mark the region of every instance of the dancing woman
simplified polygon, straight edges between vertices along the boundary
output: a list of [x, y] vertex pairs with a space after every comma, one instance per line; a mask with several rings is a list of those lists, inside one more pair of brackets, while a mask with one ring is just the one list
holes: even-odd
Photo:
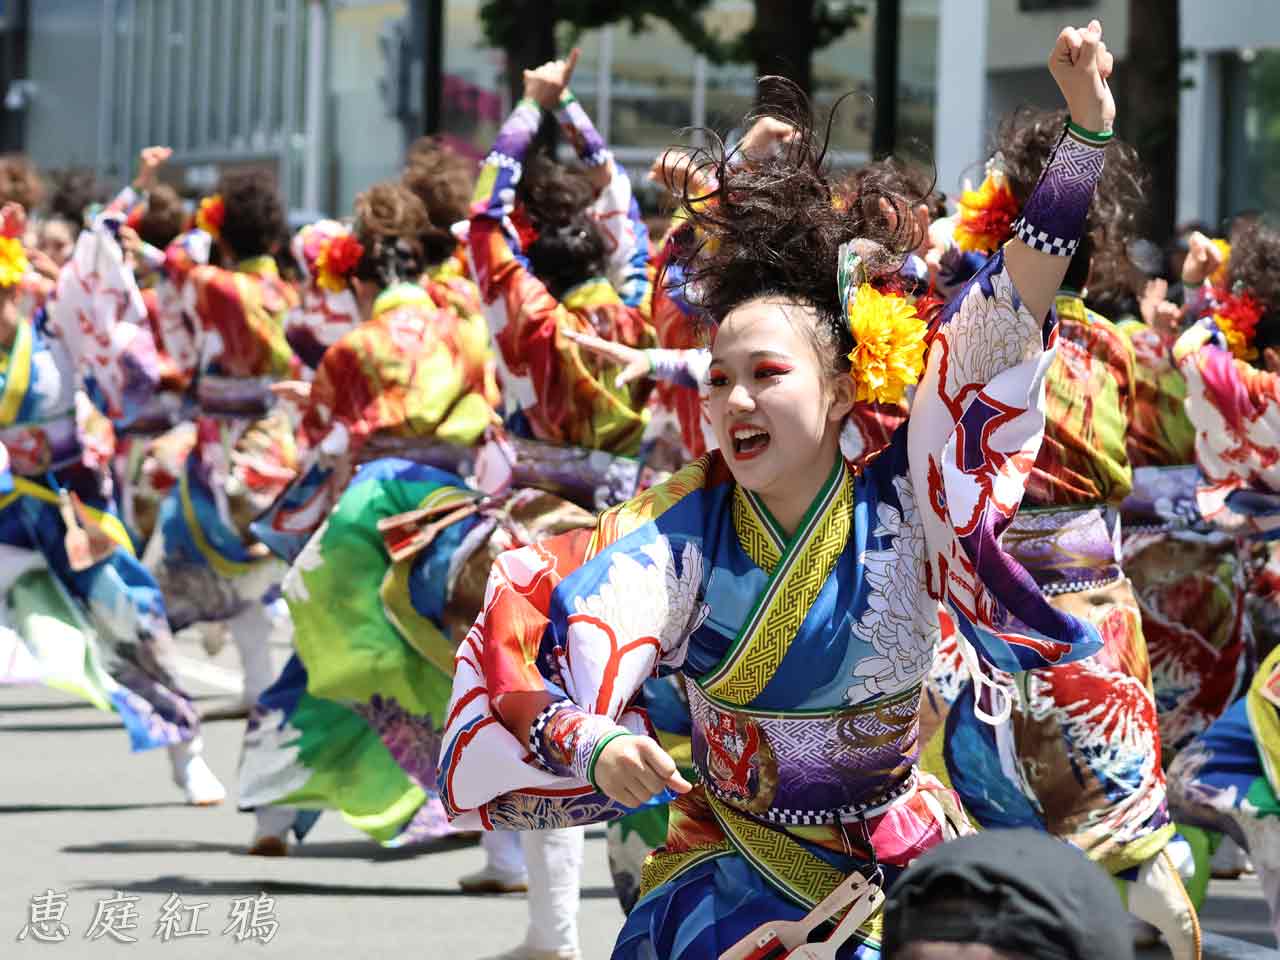
[[245, 668], [245, 703], [252, 703], [274, 676], [265, 644], [272, 625], [261, 600], [284, 570], [249, 533], [249, 522], [271, 504], [295, 475], [297, 454], [291, 424], [282, 410], [275, 408], [270, 384], [291, 374], [295, 360], [284, 333], [284, 319], [297, 303], [297, 292], [281, 278], [273, 256], [284, 230], [284, 214], [273, 184], [251, 170], [226, 174], [217, 194], [202, 201], [196, 225], [209, 236], [221, 261], [235, 265], [230, 269], [200, 263], [191, 253], [199, 246], [190, 234], [178, 237], [166, 252], [166, 271], [176, 290], [180, 308], [194, 329], [199, 358], [194, 388], [198, 407], [195, 443], [176, 485], [161, 505], [156, 530], [143, 558], [164, 589], [175, 628], [198, 622], [227, 622]]
[[[175, 679], [175, 654], [163, 596], [153, 577], [136, 558], [131, 538], [111, 509], [110, 444], [103, 446], [84, 433], [92, 408], [80, 386], [70, 351], [42, 310], [29, 315], [20, 308], [20, 284], [29, 266], [21, 243], [25, 217], [20, 207], [8, 205], [0, 215], [0, 445], [6, 452], [10, 476], [0, 497], [0, 549], [5, 549], [5, 590], [31, 565], [22, 554], [41, 553], [51, 573], [70, 600], [65, 620], [78, 629], [59, 633], [46, 621], [36, 631], [0, 629], [0, 641], [18, 644], [13, 654], [28, 650], [32, 657], [9, 655], [5, 683], [25, 679], [12, 673], [26, 660], [30, 679], [73, 690], [120, 715], [135, 751], [167, 746], [174, 779], [193, 805], [219, 804], [226, 792], [203, 760], [198, 713]], [[117, 413], [140, 408], [157, 385], [160, 371], [141, 302], [125, 269], [122, 251], [101, 223], [95, 223], [95, 237], [84, 237], [62, 278], [67, 287], [80, 285], [90, 269], [98, 275], [119, 334], [97, 369], [98, 388]], [[82, 263], [79, 255], [100, 241], [102, 254]], [[74, 315], [64, 316], [63, 331], [81, 333]], [[67, 657], [66, 643], [84, 642], [83, 651]]]
[[[875, 285], [916, 243], [904, 198], [885, 191], [902, 229], [858, 237], [850, 215], [836, 206], [808, 120], [793, 115], [796, 135], [773, 156], [740, 165], [717, 158], [715, 201], [688, 210], [708, 241], [691, 266], [700, 306], [715, 320], [709, 406], [720, 449], [601, 518], [596, 526], [503, 555], [492, 571], [484, 609], [459, 651], [439, 779], [442, 800], [458, 826], [537, 829], [612, 819], [666, 790], [676, 795], [666, 845], [648, 861], [643, 895], [619, 937], [614, 957], [717, 957], [762, 923], [799, 918], [856, 870], [883, 887], [916, 855], [966, 828], [956, 796], [915, 766], [920, 685], [932, 662], [939, 601], [947, 604], [977, 654], [1006, 671], [1048, 666], [1096, 652], [1098, 633], [1053, 609], [996, 540], [1016, 510], [1044, 425], [1038, 402], [1055, 335], [1051, 304], [1084, 222], [1104, 155], [1091, 136], [1065, 137], [1023, 213], [1023, 230], [985, 265], [947, 311], [925, 357], [926, 325], [909, 303]], [[1097, 24], [1061, 32], [1049, 64], [1079, 128], [1109, 131], [1115, 108], [1106, 83], [1112, 64]], [[684, 672], [700, 783], [691, 789], [630, 704], [653, 671]], [[842, 423], [859, 401], [896, 401], [919, 378], [912, 414], [878, 459], [852, 470], [838, 450]], [[840, 956], [879, 956], [874, 899], [860, 900]], [[984, 680], [983, 703], [1009, 695]]]
[[[1132, 344], [1111, 321], [1086, 306], [1084, 295], [1097, 261], [1132, 238], [1142, 199], [1142, 176], [1135, 151], [1124, 144], [1111, 144], [1080, 242], [1073, 247], [1054, 309], [1060, 322], [1057, 356], [1045, 379], [1046, 433], [1028, 482], [1024, 510], [1003, 533], [1003, 545], [1024, 564], [1056, 609], [1093, 624], [1105, 639], [1099, 655], [1057, 669], [1029, 672], [1013, 700], [1007, 724], [984, 724], [973, 708], [961, 648], [944, 635], [927, 696], [926, 729], [937, 729], [934, 707], [947, 701], [944, 748], [950, 778], [969, 812], [983, 827], [1028, 826], [1045, 829], [1072, 843], [1121, 879], [1129, 909], [1164, 932], [1176, 957], [1196, 956], [1199, 929], [1179, 874], [1190, 874], [1191, 848], [1177, 839], [1167, 809], [1157, 713], [1140, 608], [1125, 574], [1116, 534], [1116, 512], [1133, 487], [1126, 439], [1135, 414], [1135, 364]], [[1003, 124], [982, 190], [965, 195], [956, 235], [962, 242], [999, 229], [998, 211], [1023, 210], [1038, 182], [1043, 161], [1060, 141], [1064, 117], [1048, 112], [1019, 112]]]

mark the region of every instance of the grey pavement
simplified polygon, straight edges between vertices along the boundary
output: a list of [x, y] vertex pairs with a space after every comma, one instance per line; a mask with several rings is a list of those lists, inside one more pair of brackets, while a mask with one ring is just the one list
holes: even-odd
[[[427, 850], [390, 851], [379, 848], [332, 814], [324, 816], [306, 842], [284, 859], [252, 858], [243, 853], [253, 822], [234, 807], [235, 774], [243, 720], [210, 720], [205, 727], [208, 761], [233, 794], [223, 806], [206, 809], [185, 807], [162, 752], [129, 755], [125, 734], [116, 719], [57, 692], [38, 688], [0, 688], [0, 936], [0, 958], [35, 956], [105, 958], [278, 956], [283, 957], [398, 957], [476, 960], [512, 946], [523, 937], [525, 906], [522, 896], [484, 897], [462, 895], [456, 881], [483, 861], [475, 844], [447, 843]], [[1202, 919], [1209, 933], [1207, 958], [1280, 956], [1260, 944], [1273, 944], [1257, 880], [1215, 882]], [[585, 959], [606, 959], [623, 918], [609, 880], [602, 829], [588, 832], [580, 927]], [[224, 712], [236, 687], [235, 655], [227, 648], [211, 660], [190, 638], [182, 644], [185, 677], [205, 714]], [[16, 939], [27, 920], [32, 898], [48, 891], [66, 895], [67, 940], [54, 945]], [[117, 895], [137, 898], [136, 944], [85, 938], [99, 902]], [[274, 899], [275, 937], [267, 944], [235, 941], [234, 933], [224, 934], [236, 900], [246, 905], [261, 892]], [[174, 893], [186, 908], [203, 903], [197, 926], [208, 934], [163, 941], [155, 936], [163, 903]], [[1147, 958], [1168, 957], [1162, 949], [1145, 952]]]

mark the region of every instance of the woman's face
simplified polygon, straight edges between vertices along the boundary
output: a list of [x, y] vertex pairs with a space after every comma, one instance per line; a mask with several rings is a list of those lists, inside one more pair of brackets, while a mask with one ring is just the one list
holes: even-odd
[[737, 482], [760, 496], [780, 520], [793, 500], [801, 516], [826, 479], [837, 455], [840, 423], [852, 407], [852, 384], [847, 377], [831, 378], [822, 365], [806, 327], [817, 322], [814, 308], [764, 297], [744, 304], [730, 312], [716, 332], [709, 375], [708, 413], [721, 450]]
[[70, 258], [74, 244], [74, 240], [70, 226], [64, 221], [55, 219], [45, 223], [40, 230], [38, 248], [52, 259], [57, 266], [62, 267]]

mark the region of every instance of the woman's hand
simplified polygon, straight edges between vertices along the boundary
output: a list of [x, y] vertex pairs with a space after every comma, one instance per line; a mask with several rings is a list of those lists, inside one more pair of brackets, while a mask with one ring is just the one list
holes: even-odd
[[1185, 286], [1192, 287], [1198, 285], [1219, 270], [1225, 261], [1225, 254], [1212, 239], [1197, 230], [1188, 236], [1188, 251], [1183, 263], [1181, 280]]
[[675, 148], [664, 151], [655, 158], [648, 172], [647, 178], [652, 182], [664, 188], [679, 200], [687, 195], [692, 198], [704, 197], [715, 187], [708, 179], [704, 172], [695, 162], [695, 155]]
[[640, 378], [650, 376], [651, 367], [645, 351], [594, 336], [566, 330], [564, 336], [588, 352], [622, 368], [615, 380], [615, 385], [620, 388]]
[[312, 384], [306, 381], [294, 380], [285, 380], [271, 383], [269, 388], [272, 394], [279, 399], [290, 402], [301, 409], [306, 407], [310, 397]]
[[1049, 60], [1049, 68], [1065, 99], [1073, 122], [1091, 132], [1104, 133], [1112, 130], [1116, 114], [1116, 105], [1108, 83], [1114, 67], [1114, 59], [1102, 39], [1102, 25], [1096, 18], [1085, 28], [1066, 27], [1060, 33]]
[[679, 772], [674, 760], [656, 741], [647, 736], [619, 736], [606, 743], [596, 760], [594, 772], [595, 785], [610, 798], [631, 808], [639, 807], [667, 788], [679, 794], [687, 793], [692, 787]]
[[55, 261], [46, 253], [38, 248], [31, 248], [26, 251], [30, 265], [35, 272], [46, 279], [56, 283], [62, 270]]
[[166, 146], [149, 146], [140, 151], [138, 171], [133, 183], [134, 188], [140, 191], [148, 191], [156, 185], [158, 169], [165, 164], [172, 155], [172, 149]]
[[795, 127], [775, 117], [765, 116], [758, 119], [748, 131], [740, 143], [740, 149], [748, 160], [756, 161], [766, 159], [783, 145], [790, 142], [796, 137], [798, 132]]
[[525, 70], [523, 74], [524, 84], [524, 97], [535, 101], [545, 110], [554, 111], [560, 102], [562, 96], [569, 86], [570, 80], [580, 56], [580, 49], [574, 48], [566, 60], [551, 61], [533, 70]]

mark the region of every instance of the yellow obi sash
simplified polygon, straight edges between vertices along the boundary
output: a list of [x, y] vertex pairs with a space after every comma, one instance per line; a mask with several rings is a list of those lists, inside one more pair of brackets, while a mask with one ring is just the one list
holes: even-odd
[[[82, 504], [84, 515], [114, 542], [130, 554], [134, 555], [133, 544], [125, 528], [119, 519], [108, 513]], [[57, 493], [45, 486], [20, 476], [13, 477], [14, 489], [0, 498], [0, 510], [6, 508], [20, 497], [27, 496], [55, 506], [59, 505], [60, 501]]]
[[[670, 853], [660, 849], [646, 858], [641, 874], [641, 896], [646, 895], [663, 884], [671, 882], [695, 867], [720, 857], [736, 853], [742, 856], [781, 894], [805, 910], [810, 910], [846, 878], [846, 874], [817, 856], [785, 831], [766, 826], [720, 802], [708, 793], [707, 800], [711, 811], [725, 838], [716, 844], [684, 852]], [[879, 946], [884, 921], [881, 912], [877, 911], [858, 931], [859, 937], [872, 946]]]

